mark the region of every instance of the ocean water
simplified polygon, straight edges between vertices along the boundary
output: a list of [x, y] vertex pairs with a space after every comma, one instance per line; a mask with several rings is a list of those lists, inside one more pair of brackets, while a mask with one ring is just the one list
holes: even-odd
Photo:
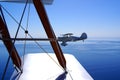
[[[97, 39], [99, 40], [87, 40], [83, 43], [82, 41], [76, 42], [73, 43], [73, 42], [68, 43], [68, 45], [64, 47], [62, 45], [61, 47], [63, 52], [66, 53], [73, 54], [77, 59], [83, 66], [94, 79], [95, 80], [120, 80], [120, 39], [114, 40], [116, 39], [111, 39], [101, 40]], [[0, 43], [0, 80], [1, 80], [2, 75], [4, 71], [4, 68], [7, 61], [8, 55], [8, 54], [4, 45], [2, 44], [4, 43]], [[45, 52], [39, 48], [36, 44], [32, 43], [27, 43], [26, 48], [26, 54], [28, 53], [32, 53]], [[14, 71], [14, 68], [11, 61], [10, 60], [9, 66], [6, 73], [5, 78], [5, 80], [9, 80], [10, 76], [11, 76], [13, 71]], [[21, 43], [20, 43], [15, 44], [20, 56], [23, 56], [24, 50], [24, 45]], [[41, 41], [40, 45], [48, 52], [53, 52], [52, 48], [50, 47], [49, 43], [42, 43]]]

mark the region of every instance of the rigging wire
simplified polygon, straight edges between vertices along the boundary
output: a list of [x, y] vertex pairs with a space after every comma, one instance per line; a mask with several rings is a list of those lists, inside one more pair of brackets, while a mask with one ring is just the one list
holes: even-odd
[[[64, 69], [53, 59], [43, 47], [35, 40], [34, 41], [38, 46], [40, 48], [53, 60], [64, 72]], [[6, 12], [6, 14], [7, 12], [9, 16], [18, 24], [20, 23], [6, 10], [2, 5], [2, 7]], [[25, 32], [26, 30], [21, 24], [20, 26]], [[28, 36], [33, 39], [33, 38], [28, 32]], [[53, 41], [53, 40], [54, 39], [50, 40]]]
[[[13, 45], [14, 45], [19, 31], [20, 27], [21, 24], [24, 16], [25, 12], [27, 6], [28, 0], [26, 0], [26, 3], [24, 7], [20, 21], [18, 25], [18, 27], [15, 35], [15, 39], [13, 41]], [[22, 72], [22, 70], [19, 71]]]
[[[17, 34], [18, 34], [20, 27], [25, 31], [25, 38], [27, 38], [27, 35], [31, 38], [33, 39], [33, 37], [29, 34], [27, 29], [28, 29], [28, 23], [29, 23], [29, 14], [30, 14], [30, 3], [28, 8], [29, 10], [28, 9], [27, 26], [26, 26], [26, 29], [21, 25], [22, 19], [23, 17], [27, 6], [27, 1], [21, 18], [20, 23], [3, 6], [1, 6], [7, 13], [16, 23], [19, 24], [18, 28], [15, 36], [15, 40], [14, 40], [13, 45], [14, 44], [17, 37]], [[34, 42], [39, 46], [39, 48], [41, 48], [64, 71], [64, 69], [50, 55], [35, 39]], [[25, 49], [26, 49], [26, 39], [24, 43], [24, 53], [23, 56], [25, 55], [26, 52]], [[73, 78], [72, 77], [68, 70], [68, 72], [71, 78], [71, 80], [73, 80]], [[23, 62], [24, 62], [24, 58], [23, 58]], [[28, 1], [28, 0], [27, 0]]]
[[[26, 0], [26, 3], [24, 7], [22, 15], [20, 21], [18, 25], [18, 28], [15, 36], [15, 40], [13, 40], [13, 44], [15, 44], [15, 43], [19, 30], [21, 26], [21, 25], [25, 12], [27, 6], [28, 0]], [[22, 73], [22, 69], [21, 71], [20, 75]], [[21, 65], [21, 67], [22, 67], [22, 66]]]
[[[26, 41], [25, 39], [24, 44], [23, 55], [23, 60], [22, 65], [24, 65], [24, 59], [26, 52]], [[25, 33], [25, 38], [27, 38], [27, 33]]]
[[[2, 80], [4, 80], [4, 79], [7, 69], [10, 59], [10, 56], [8, 56], [6, 65], [5, 66], [4, 71], [2, 75]], [[0, 4], [0, 12], [2, 16], [2, 18], [6, 26], [6, 23], [3, 12]]]
[[[18, 24], [18, 28], [16, 32], [15, 39], [16, 39], [19, 31], [22, 20], [25, 12], [28, 0], [27, 0], [22, 14], [19, 25]], [[5, 76], [8, 66], [8, 65], [10, 61], [10, 57], [12, 56], [9, 55], [6, 66], [5, 65], [5, 69], [4, 72], [2, 76], [2, 80], [4, 80]], [[10, 54], [12, 54], [12, 51], [16, 40], [13, 40], [12, 46], [13, 44]], [[16, 68], [18, 66], [15, 66], [15, 67], [16, 71], [18, 68]], [[20, 72], [22, 72], [21, 68], [20, 70], [19, 68]], [[5, 20], [4, 19], [4, 21], [5, 21]]]
[[68, 73], [71, 79], [72, 80], [73, 80], [73, 78], [70, 72], [70, 70], [68, 70], [67, 66], [66, 68]]
[[[64, 72], [64, 69], [55, 61], [45, 49], [35, 40], [34, 41], [38, 46], [38, 47], [46, 53], [49, 57], [50, 58], [56, 63], [54, 64], [57, 64]], [[32, 39], [33, 37], [32, 36], [28, 34]]]
[[[1, 4], [2, 9], [14, 20], [18, 25], [20, 23], [7, 11]], [[25, 28], [24, 27], [20, 25], [23, 30], [25, 31]]]
[[[21, 26], [22, 20], [27, 6], [28, 0], [27, 0], [22, 14], [18, 27], [18, 28], [15, 35], [15, 39], [17, 38], [18, 33]], [[14, 39], [13, 43], [14, 45], [15, 41]]]
[[23, 59], [23, 66], [24, 64], [24, 59], [26, 52], [26, 39], [28, 35], [28, 25], [29, 21], [30, 9], [30, 4], [29, 2], [28, 10], [27, 21], [25, 33], [25, 37], [24, 46]]

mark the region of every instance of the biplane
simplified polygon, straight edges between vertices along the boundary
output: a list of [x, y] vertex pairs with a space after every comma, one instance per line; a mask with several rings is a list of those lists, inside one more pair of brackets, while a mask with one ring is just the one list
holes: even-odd
[[83, 40], [83, 42], [86, 38], [87, 40], [87, 34], [85, 33], [81, 33], [83, 34], [79, 37], [73, 36], [72, 37], [73, 33], [66, 33], [68, 34], [63, 34], [62, 37], [58, 37], [58, 41], [63, 42], [61, 44], [62, 46], [66, 46], [67, 44], [67, 42], [73, 42]]

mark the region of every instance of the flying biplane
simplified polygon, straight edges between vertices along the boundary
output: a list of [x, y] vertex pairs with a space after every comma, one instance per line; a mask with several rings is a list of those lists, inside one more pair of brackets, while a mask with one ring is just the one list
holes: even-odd
[[58, 37], [58, 41], [63, 42], [61, 44], [62, 46], [66, 46], [67, 44], [67, 42], [73, 42], [81, 40], [85, 41], [83, 40], [87, 39], [87, 34], [86, 33], [82, 33], [82, 35], [80, 37], [72, 36], [74, 34], [70, 33], [66, 33], [68, 34], [63, 34], [62, 37]]

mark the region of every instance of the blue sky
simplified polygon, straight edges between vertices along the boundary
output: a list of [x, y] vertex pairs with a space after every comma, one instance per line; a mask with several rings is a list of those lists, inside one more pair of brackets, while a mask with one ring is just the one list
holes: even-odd
[[[50, 21], [53, 28], [57, 36], [58, 36], [61, 34], [68, 33], [72, 33], [77, 36], [79, 36], [83, 33], [81, 32], [86, 32], [88, 35], [88, 37], [97, 37], [101, 38], [106, 37], [106, 38], [110, 37], [117, 38], [115, 37], [120, 38], [120, 0], [54, 0], [53, 4], [51, 5], [45, 5], [46, 10]], [[31, 8], [30, 17], [29, 24], [30, 22], [31, 30], [29, 27], [29, 29], [33, 35], [34, 36], [38, 37], [38, 34], [40, 37], [45, 35], [43, 34], [45, 33], [41, 33], [43, 30], [41, 26], [43, 26], [38, 22], [40, 22], [36, 13], [32, 4]], [[10, 13], [14, 13], [13, 14], [18, 21], [19, 21], [20, 17], [19, 15], [23, 11], [19, 9], [21, 9], [24, 7], [19, 7], [22, 6], [23, 6], [23, 4], [19, 4], [19, 6], [18, 5], [14, 4], [2, 3], [4, 7], [6, 7]], [[12, 35], [14, 31], [15, 33], [15, 29], [12, 27], [18, 24], [13, 23], [11, 19], [10, 21], [9, 18], [8, 17], [5, 19], [9, 19], [8, 23], [10, 26], [11, 32]], [[19, 34], [22, 35], [22, 34], [23, 33]], [[25, 20], [24, 23], [26, 22]], [[40, 35], [39, 33], [40, 31]]]

